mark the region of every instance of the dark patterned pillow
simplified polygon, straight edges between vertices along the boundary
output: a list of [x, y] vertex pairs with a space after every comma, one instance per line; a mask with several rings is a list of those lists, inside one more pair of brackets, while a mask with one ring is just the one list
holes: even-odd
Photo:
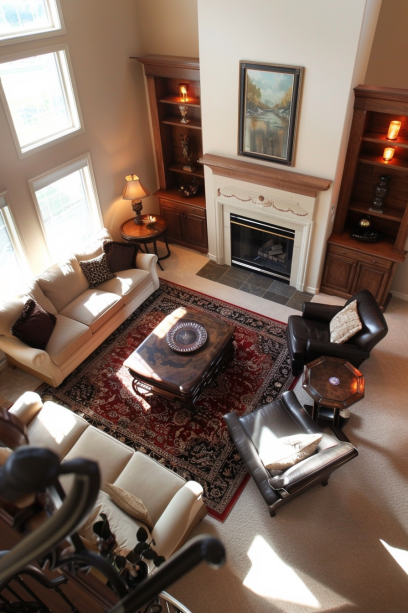
[[11, 333], [24, 343], [34, 348], [41, 349], [45, 349], [50, 338], [56, 323], [56, 316], [48, 312], [32, 299], [29, 299], [25, 304], [22, 312], [11, 328]]
[[103, 246], [107, 259], [108, 266], [111, 272], [116, 272], [130, 269], [136, 267], [135, 260], [138, 249], [138, 245], [133, 243], [128, 243], [111, 241], [104, 244]]
[[95, 288], [100, 284], [113, 278], [117, 276], [109, 270], [107, 261], [106, 254], [104, 253], [99, 256], [93, 259], [84, 261], [80, 261], [79, 263], [89, 283], [89, 288]]

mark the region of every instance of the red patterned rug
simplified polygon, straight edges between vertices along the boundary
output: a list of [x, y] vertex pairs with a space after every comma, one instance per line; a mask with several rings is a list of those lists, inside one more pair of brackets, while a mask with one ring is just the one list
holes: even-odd
[[[294, 381], [290, 368], [285, 336], [286, 325], [240, 308], [167, 282], [161, 281], [161, 287], [139, 308], [56, 389], [45, 384], [38, 391], [44, 399], [51, 399], [72, 409], [97, 427], [102, 429], [131, 447], [149, 455], [186, 479], [198, 481], [204, 488], [204, 499], [210, 514], [219, 520], [224, 521], [248, 479], [247, 471], [235, 447], [230, 440], [222, 416], [233, 409], [241, 416], [275, 399], [283, 392], [291, 388]], [[122, 363], [166, 315], [181, 306], [212, 314], [236, 326], [234, 358], [212, 384], [203, 391], [192, 412], [182, 405], [151, 394], [139, 395], [131, 388], [132, 377]]]

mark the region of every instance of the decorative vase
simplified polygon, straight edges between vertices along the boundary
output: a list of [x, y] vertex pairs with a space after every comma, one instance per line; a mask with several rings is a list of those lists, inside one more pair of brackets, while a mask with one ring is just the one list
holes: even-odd
[[383, 200], [388, 192], [388, 182], [391, 176], [387, 175], [380, 175], [380, 181], [375, 187], [375, 197], [372, 201], [372, 205], [369, 210], [377, 213], [382, 214], [383, 212], [382, 208], [381, 208], [383, 204]]

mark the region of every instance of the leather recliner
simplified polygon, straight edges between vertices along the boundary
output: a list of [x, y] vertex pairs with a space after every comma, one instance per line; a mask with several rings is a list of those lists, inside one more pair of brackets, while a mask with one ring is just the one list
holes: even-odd
[[[227, 425], [229, 433], [240, 455], [268, 506], [270, 515], [274, 517], [276, 509], [317, 484], [326, 485], [332, 472], [359, 454], [357, 450], [350, 442], [343, 442], [324, 432], [311, 418], [298, 401], [293, 391], [283, 393], [281, 398], [240, 418], [234, 411], [223, 416]], [[319, 433], [323, 435], [316, 452], [311, 456], [289, 468], [279, 476], [273, 476], [265, 467], [258, 454], [261, 438], [265, 433], [266, 428], [277, 438], [303, 433], [308, 434]]]
[[[289, 315], [286, 335], [291, 364], [292, 372], [296, 376], [302, 373], [304, 365], [322, 356], [344, 358], [357, 368], [364, 361], [370, 357], [370, 353], [374, 346], [386, 336], [388, 329], [386, 321], [380, 308], [373, 295], [367, 290], [361, 290], [349, 299], [344, 306], [338, 306], [308, 302], [303, 303], [302, 315]], [[346, 342], [341, 344], [330, 342], [330, 321], [335, 315], [354, 300], [357, 300], [357, 306], [360, 319], [363, 325], [362, 329]]]

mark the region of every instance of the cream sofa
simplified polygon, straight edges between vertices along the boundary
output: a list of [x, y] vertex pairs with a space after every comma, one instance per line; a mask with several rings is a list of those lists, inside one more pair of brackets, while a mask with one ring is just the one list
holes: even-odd
[[[115, 504], [104, 490], [106, 483], [114, 484], [142, 500], [154, 525], [151, 531], [144, 526], [156, 543], [155, 550], [166, 559], [186, 541], [191, 531], [207, 513], [202, 497], [203, 489], [199, 483], [192, 481], [186, 481], [157, 462], [140, 452], [136, 452], [122, 443], [100, 430], [88, 424], [84, 419], [56, 403], [48, 401], [43, 404], [39, 395], [34, 392], [26, 392], [9, 410], [26, 425], [30, 445], [45, 447], [52, 450], [63, 460], [72, 460], [78, 458], [85, 458], [97, 461], [101, 475], [101, 488], [94, 511], [79, 533], [89, 541], [96, 542], [96, 537], [92, 531], [93, 522], [100, 520], [98, 513], [102, 512], [106, 513], [120, 549], [131, 550], [137, 544], [136, 533], [141, 523], [128, 515]], [[70, 487], [70, 476], [63, 476], [61, 482], [66, 492]]]
[[[18, 366], [53, 386], [57, 386], [141, 304], [159, 287], [159, 279], [156, 270], [157, 255], [138, 253], [136, 257], [136, 268], [117, 272], [115, 278], [98, 285], [95, 289], [89, 289], [89, 284], [80, 266], [79, 261], [89, 260], [103, 253], [103, 244], [113, 239], [105, 228], [97, 234], [87, 249], [80, 253], [74, 254], [65, 261], [54, 265], [32, 281], [22, 294], [12, 299], [0, 303], [0, 348], [6, 355], [10, 366]], [[21, 313], [27, 298], [32, 298], [46, 310], [56, 316], [57, 322], [45, 350], [36, 349], [28, 346], [11, 334], [11, 327]]]

